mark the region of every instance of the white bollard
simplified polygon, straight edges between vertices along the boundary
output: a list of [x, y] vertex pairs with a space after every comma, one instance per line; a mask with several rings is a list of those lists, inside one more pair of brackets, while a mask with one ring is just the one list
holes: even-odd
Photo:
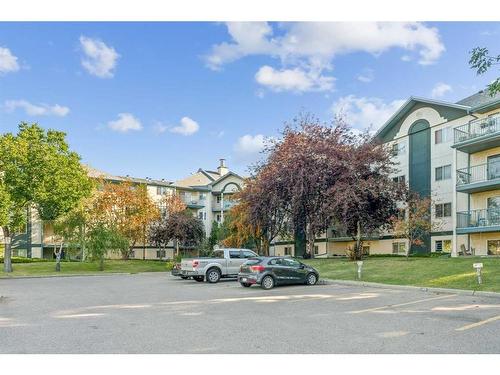
[[362, 271], [363, 261], [357, 261], [357, 271], [358, 279], [361, 279], [362, 273]]
[[479, 285], [483, 284], [482, 283], [482, 277], [481, 272], [483, 267], [483, 263], [474, 263], [473, 266], [474, 269], [476, 269], [477, 279]]

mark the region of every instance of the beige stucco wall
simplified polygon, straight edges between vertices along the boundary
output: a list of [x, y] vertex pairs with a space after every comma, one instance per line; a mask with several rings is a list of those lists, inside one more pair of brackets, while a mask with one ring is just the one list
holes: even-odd
[[470, 160], [471, 166], [488, 163], [487, 162], [487, 158], [490, 156], [496, 155], [500, 154], [500, 146], [498, 147], [497, 147], [481, 151], [470, 155]]
[[487, 207], [487, 202], [488, 198], [498, 196], [500, 196], [500, 189], [495, 190], [476, 193], [474, 193], [470, 195], [471, 201], [471, 210], [478, 209], [486, 209]]
[[471, 243], [471, 247], [475, 249], [475, 255], [487, 255], [487, 240], [500, 240], [500, 232], [492, 232], [490, 233], [479, 233], [471, 234], [470, 237]]

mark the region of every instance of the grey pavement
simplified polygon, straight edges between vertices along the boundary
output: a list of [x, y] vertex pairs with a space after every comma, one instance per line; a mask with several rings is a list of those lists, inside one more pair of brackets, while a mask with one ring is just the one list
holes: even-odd
[[235, 281], [224, 281], [214, 285], [175, 278], [164, 272], [132, 275], [25, 279], [0, 279], [0, 353], [500, 353], [500, 298], [443, 293], [431, 293], [422, 291], [334, 284], [330, 285], [278, 287], [268, 292], [257, 287], [243, 288]]

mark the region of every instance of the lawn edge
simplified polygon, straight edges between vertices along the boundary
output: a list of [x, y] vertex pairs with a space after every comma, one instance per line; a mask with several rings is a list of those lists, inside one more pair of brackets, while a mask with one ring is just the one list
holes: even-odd
[[160, 273], [165, 272], [169, 273], [169, 271], [143, 271], [139, 272], [109, 272], [81, 274], [72, 274], [50, 275], [35, 275], [13, 276], [0, 276], [0, 280], [21, 279], [27, 279], [48, 278], [72, 277], [93, 276], [101, 276], [124, 275], [131, 275], [147, 273]]
[[423, 292], [427, 292], [439, 294], [440, 293], [448, 293], [464, 295], [500, 298], [500, 292], [482, 291], [447, 288], [426, 287], [410, 285], [387, 284], [381, 283], [361, 281], [348, 280], [326, 279], [322, 278], [319, 283], [326, 285], [340, 285], [359, 286], [376, 288], [395, 289], [415, 290]]

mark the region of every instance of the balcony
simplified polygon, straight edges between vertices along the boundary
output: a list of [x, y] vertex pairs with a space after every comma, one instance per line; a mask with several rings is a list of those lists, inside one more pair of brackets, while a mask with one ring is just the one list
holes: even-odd
[[222, 206], [220, 202], [218, 203], [214, 203], [213, 208], [212, 206], [212, 211], [226, 211], [230, 209], [237, 203], [236, 201], [224, 200], [223, 204]]
[[496, 189], [500, 188], [500, 161], [496, 161], [457, 170], [456, 190], [459, 192], [473, 193]]
[[199, 209], [204, 207], [205, 205], [205, 200], [198, 200], [190, 199], [184, 198], [186, 199], [182, 199], [183, 201], [189, 209], [190, 208]]
[[494, 116], [472, 121], [467, 124], [454, 128], [454, 143], [452, 147], [456, 148], [461, 151], [468, 153], [473, 153], [499, 146], [500, 144], [500, 116]]
[[477, 233], [484, 232], [493, 232], [500, 231], [500, 208], [494, 208], [490, 209], [483, 209], [460, 212], [457, 212], [457, 234]]

